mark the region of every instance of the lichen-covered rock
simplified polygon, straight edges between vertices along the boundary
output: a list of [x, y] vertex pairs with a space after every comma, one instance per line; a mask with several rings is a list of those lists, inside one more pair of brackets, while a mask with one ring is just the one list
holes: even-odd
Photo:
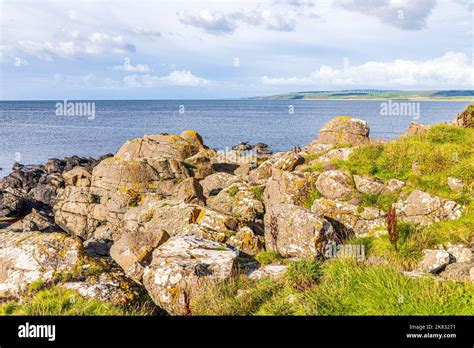
[[188, 314], [189, 303], [196, 289], [202, 290], [208, 282], [224, 280], [232, 276], [234, 263], [238, 253], [222, 244], [194, 236], [175, 236], [154, 251], [151, 264], [144, 269], [143, 284], [156, 304], [172, 314], [177, 315]]
[[319, 175], [315, 173], [283, 172], [273, 168], [272, 175], [267, 181], [263, 195], [263, 201], [267, 209], [271, 209], [271, 207], [286, 203], [303, 206], [312, 192], [316, 190], [316, 182]]
[[373, 230], [385, 224], [385, 216], [384, 212], [374, 207], [361, 207], [345, 202], [341, 202], [323, 198], [314, 201], [312, 206], [311, 211], [319, 216], [327, 219], [340, 236], [349, 236], [353, 235], [360, 236], [366, 236]]
[[275, 169], [282, 171], [293, 171], [297, 166], [302, 164], [305, 162], [304, 157], [295, 152], [291, 151], [290, 152], [278, 153], [273, 156], [268, 160], [264, 162], [257, 168], [251, 172], [248, 178], [249, 182], [262, 182], [269, 178], [272, 174], [272, 170]]
[[422, 272], [431, 273], [436, 274], [440, 272], [450, 263], [452, 259], [450, 255], [447, 251], [438, 249], [427, 249], [423, 251], [424, 254], [422, 259], [418, 265], [416, 270]]
[[67, 271], [71, 270], [77, 266], [83, 253], [82, 244], [80, 240], [58, 233], [49, 233], [31, 232], [19, 233], [4, 230], [0, 232], [0, 297], [18, 296], [27, 289], [28, 285], [39, 280], [48, 280], [52, 278], [56, 272]]
[[259, 280], [265, 278], [276, 279], [282, 276], [285, 271], [286, 271], [287, 265], [266, 265], [254, 271], [253, 271], [249, 274], [249, 278], [255, 280]]
[[217, 155], [216, 151], [211, 149], [200, 149], [199, 152], [192, 156], [187, 158], [184, 163], [190, 171], [192, 176], [197, 179], [200, 180], [213, 173], [213, 160]]
[[331, 199], [348, 199], [353, 192], [352, 181], [348, 175], [342, 171], [338, 170], [329, 170], [321, 173], [317, 179], [316, 186], [319, 192], [324, 196]]
[[159, 157], [177, 160], [183, 160], [196, 154], [201, 147], [193, 141], [189, 141], [180, 136], [162, 133], [162, 134], [145, 135], [143, 138], [139, 138], [128, 141], [120, 148], [116, 154], [116, 157], [126, 160], [134, 160], [144, 158], [155, 158]]
[[78, 166], [76, 167], [75, 167], [71, 170], [63, 173], [63, 177], [66, 183], [67, 184], [71, 186], [89, 187], [91, 183], [91, 173], [87, 168], [79, 166]]
[[385, 185], [379, 180], [368, 177], [361, 176], [357, 175], [353, 176], [356, 187], [357, 190], [362, 193], [378, 195], [379, 194], [385, 189]]
[[318, 143], [363, 145], [369, 143], [369, 128], [366, 121], [345, 116], [339, 116], [324, 124], [323, 125], [318, 134]]
[[262, 236], [256, 235], [252, 229], [246, 226], [244, 226], [234, 235], [227, 240], [227, 244], [232, 246], [242, 252], [249, 255], [255, 255], [259, 252], [263, 250], [264, 246], [264, 239]]
[[470, 104], [460, 113], [459, 113], [453, 121], [453, 124], [463, 128], [474, 128], [474, 105]]
[[458, 192], [463, 190], [465, 185], [463, 181], [459, 179], [452, 177], [448, 177], [447, 179], [447, 183], [451, 190]]
[[447, 200], [437, 196], [433, 196], [425, 192], [419, 190], [415, 190], [407, 197], [405, 201], [400, 201], [394, 204], [400, 219], [400, 220], [415, 223], [425, 224], [446, 220], [457, 220], [461, 215], [464, 208], [456, 203], [457, 202]]
[[405, 182], [397, 179], [390, 179], [386, 182], [386, 186], [382, 193], [385, 194], [391, 194], [395, 193], [403, 188], [406, 184]]
[[447, 249], [448, 253], [450, 253], [454, 258], [456, 263], [457, 262], [471, 262], [473, 259], [473, 253], [471, 249], [461, 244], [457, 244], [455, 245], [450, 245]]
[[421, 134], [422, 134], [428, 130], [429, 130], [429, 127], [430, 126], [419, 123], [411, 121], [407, 130], [406, 135], [411, 136], [417, 136]]
[[330, 223], [323, 218], [299, 206], [288, 204], [281, 204], [273, 208], [265, 214], [265, 244], [267, 250], [275, 251], [285, 257], [313, 257], [322, 254], [323, 243], [333, 237], [334, 231]]
[[451, 264], [447, 265], [444, 271], [440, 273], [440, 276], [445, 279], [453, 280], [458, 281], [465, 281], [474, 282], [474, 262], [464, 262], [458, 263], [458, 262]]
[[9, 226], [9, 230], [20, 232], [32, 232], [30, 231], [47, 232], [60, 231], [60, 229], [54, 222], [53, 218], [47, 214], [39, 211], [33, 208], [30, 214], [29, 214], [19, 221]]
[[218, 194], [221, 190], [235, 183], [239, 179], [234, 175], [223, 172], [219, 172], [210, 175], [201, 180], [200, 183], [203, 189], [203, 193], [205, 197], [214, 196]]
[[252, 188], [247, 182], [237, 182], [232, 185], [220, 191], [216, 196], [210, 197], [207, 200], [207, 206], [214, 211], [233, 216], [248, 224], [252, 224], [257, 218], [262, 218], [265, 210], [263, 203], [254, 196], [256, 195], [252, 192]]
[[318, 158], [318, 162], [329, 162], [332, 160], [341, 160], [348, 161], [351, 154], [351, 153], [356, 149], [352, 147], [348, 147], [346, 148], [340, 148], [328, 151], [328, 152], [322, 155]]

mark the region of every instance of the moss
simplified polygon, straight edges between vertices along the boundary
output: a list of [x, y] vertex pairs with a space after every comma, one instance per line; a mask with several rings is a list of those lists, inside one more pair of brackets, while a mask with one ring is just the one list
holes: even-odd
[[260, 251], [255, 257], [256, 260], [262, 265], [266, 265], [278, 263], [281, 263], [283, 260], [282, 256], [278, 253], [273, 251]]
[[307, 197], [304, 203], [304, 207], [308, 208], [306, 209], [311, 209], [312, 205], [313, 205], [314, 201], [322, 197], [322, 196], [319, 191], [318, 192], [315, 188], [314, 190], [311, 190], [307, 196]]
[[239, 188], [236, 186], [232, 186], [233, 187], [229, 188], [229, 191], [228, 192], [230, 197], [235, 197], [238, 192], [239, 192]]
[[250, 190], [254, 196], [254, 198], [261, 201], [263, 197], [263, 195], [265, 188], [264, 186], [259, 186], [255, 187], [252, 187]]

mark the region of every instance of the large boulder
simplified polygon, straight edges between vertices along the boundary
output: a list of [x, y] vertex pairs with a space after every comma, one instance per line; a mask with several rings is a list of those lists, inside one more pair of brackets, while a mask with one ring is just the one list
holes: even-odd
[[318, 134], [318, 142], [328, 144], [343, 144], [362, 145], [369, 144], [369, 128], [366, 121], [345, 116], [339, 116], [324, 124]]
[[316, 182], [316, 186], [319, 192], [324, 196], [330, 199], [346, 199], [350, 197], [354, 191], [353, 186], [352, 179], [345, 172], [338, 170], [330, 170], [321, 173], [318, 178]]
[[312, 257], [321, 255], [326, 241], [334, 238], [334, 231], [330, 223], [323, 218], [301, 207], [290, 204], [281, 204], [268, 211], [265, 215], [265, 244], [267, 250], [275, 251], [285, 257]]
[[198, 236], [174, 236], [153, 252], [152, 262], [144, 269], [143, 284], [156, 304], [172, 314], [177, 315], [189, 314], [189, 304], [196, 291], [202, 291], [210, 282], [226, 280], [232, 275], [237, 252], [228, 248], [222, 244], [204, 239]]
[[356, 188], [359, 192], [369, 194], [377, 195], [382, 193], [386, 188], [383, 182], [379, 180], [368, 177], [367, 177], [356, 175], [353, 176]]
[[299, 165], [303, 164], [305, 161], [304, 157], [293, 151], [282, 153], [275, 154], [271, 158], [264, 162], [257, 168], [250, 173], [248, 179], [250, 182], [254, 182], [259, 183], [266, 181], [272, 174], [272, 170], [275, 169], [282, 171], [287, 171], [291, 172]]
[[234, 175], [223, 172], [219, 172], [210, 175], [201, 180], [200, 183], [203, 189], [203, 193], [205, 197], [214, 196], [218, 194], [221, 190], [228, 187], [237, 181], [239, 179]]
[[339, 236], [365, 236], [374, 230], [385, 224], [385, 216], [384, 212], [374, 207], [364, 207], [364, 208], [345, 202], [336, 201], [324, 198], [314, 200], [311, 211], [321, 217], [323, 217], [331, 223]]
[[280, 204], [293, 204], [302, 206], [305, 204], [312, 192], [316, 191], [316, 185], [318, 174], [314, 173], [288, 172], [272, 169], [272, 176], [268, 179], [263, 196], [263, 200], [267, 209]]
[[20, 233], [9, 231], [0, 231], [0, 297], [20, 296], [27, 289], [29, 284], [41, 280], [48, 280], [52, 278], [56, 272], [69, 271], [73, 270], [78, 265], [83, 252], [82, 244], [79, 240], [60, 233], [48, 233], [30, 232]]
[[453, 121], [453, 124], [463, 128], [474, 128], [474, 104], [471, 104], [465, 108], [461, 113], [459, 113]]
[[423, 255], [424, 254], [422, 259], [417, 266], [417, 271], [436, 274], [440, 272], [445, 269], [445, 267], [453, 261], [452, 257], [447, 251], [439, 249], [427, 249], [423, 251]]
[[34, 231], [43, 232], [47, 232], [60, 231], [60, 229], [54, 222], [53, 218], [47, 214], [43, 212], [37, 210], [33, 208], [30, 214], [18, 221], [9, 226], [9, 230], [20, 232], [30, 232]]
[[470, 262], [464, 262], [458, 263], [458, 262], [451, 264], [447, 265], [444, 271], [440, 273], [441, 278], [457, 281], [465, 281], [474, 282], [474, 262], [472, 261]]
[[404, 201], [400, 201], [394, 204], [400, 219], [400, 220], [414, 223], [418, 223], [426, 225], [435, 222], [446, 220], [455, 220], [461, 216], [463, 209], [463, 207], [453, 201], [447, 200], [437, 196], [433, 196], [420, 190], [414, 190]]

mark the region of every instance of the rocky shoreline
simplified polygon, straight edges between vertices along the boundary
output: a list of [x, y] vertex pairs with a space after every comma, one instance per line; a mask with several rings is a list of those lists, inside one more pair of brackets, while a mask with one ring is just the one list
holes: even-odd
[[[469, 202], [464, 204], [415, 188], [410, 189], [410, 183], [393, 176], [385, 180], [369, 175], [358, 175], [336, 164], [349, 161], [353, 153], [362, 147], [384, 143], [369, 138], [369, 126], [365, 121], [343, 116], [326, 123], [320, 130], [315, 140], [304, 147], [272, 155], [265, 144], [242, 143], [226, 154], [207, 147], [199, 134], [190, 130], [177, 135], [153, 134], [126, 142], [117, 152], [97, 159], [73, 156], [61, 160], [52, 158], [44, 165], [26, 166], [15, 163], [12, 173], [0, 180], [0, 299], [19, 298], [29, 291], [31, 284], [59, 285], [76, 291], [82, 296], [120, 304], [131, 304], [144, 294], [148, 294], [159, 308], [173, 315], [189, 315], [189, 301], [210, 284], [230, 279], [237, 274], [247, 274], [251, 279], [274, 278], [285, 271], [286, 265], [261, 266], [254, 257], [263, 251], [273, 252], [286, 259], [325, 258], [328, 245], [342, 244], [351, 239], [387, 234], [387, 211], [376, 205], [362, 204], [362, 197], [391, 197], [399, 223], [427, 226], [444, 221], [455, 221], [465, 215]], [[404, 273], [411, 276], [425, 275], [470, 282], [474, 282], [474, 263], [472, 257], [472, 242], [424, 250], [417, 267]], [[449, 177], [445, 187], [453, 192], [462, 192], [473, 185], [456, 177]], [[453, 127], [472, 128], [472, 112], [469, 108], [455, 119]], [[429, 131], [430, 127], [413, 123], [403, 137], [415, 137]], [[413, 171], [423, 164], [411, 163]], [[255, 153], [242, 153], [254, 149]]]

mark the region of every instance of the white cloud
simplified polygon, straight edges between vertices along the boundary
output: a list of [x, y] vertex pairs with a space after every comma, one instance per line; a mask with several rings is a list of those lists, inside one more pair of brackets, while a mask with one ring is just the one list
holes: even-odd
[[80, 55], [99, 55], [108, 53], [119, 54], [130, 52], [135, 52], [136, 49], [134, 45], [127, 43], [121, 35], [110, 35], [106, 33], [99, 32], [95, 32], [86, 37], [82, 37], [77, 31], [70, 33], [75, 38], [67, 41], [61, 41], [54, 43], [47, 41], [19, 40], [16, 46], [11, 50], [18, 50], [30, 55], [32, 55], [44, 60], [52, 61], [55, 56], [64, 57], [72, 57]]
[[335, 4], [344, 8], [349, 11], [353, 11], [377, 17], [381, 22], [386, 23], [401, 29], [408, 30], [418, 30], [424, 27], [426, 19], [436, 4], [437, 0], [370, 0], [336, 0]]
[[423, 87], [444, 88], [450, 86], [472, 88], [474, 84], [474, 69], [467, 55], [463, 53], [448, 52], [442, 56], [430, 60], [420, 61], [399, 59], [392, 62], [380, 62], [370, 61], [358, 66], [350, 66], [345, 69], [335, 69], [324, 64], [317, 70], [313, 71], [310, 75], [303, 77], [279, 78], [272, 78], [265, 76], [261, 77], [262, 84], [273, 86], [311, 86], [319, 88], [356, 86], [361, 87], [378, 87], [382, 88], [399, 87]]
[[159, 37], [161, 36], [161, 32], [158, 31], [158, 30], [147, 28], [145, 28], [138, 26], [135, 27], [130, 30], [134, 33], [146, 36]]
[[53, 77], [55, 84], [62, 85], [66, 85], [69, 87], [73, 86], [74, 87], [93, 87], [97, 77], [93, 74], [81, 75], [68, 75], [56, 73]]
[[181, 10], [177, 11], [177, 17], [180, 22], [184, 24], [203, 29], [208, 32], [216, 34], [231, 33], [235, 31], [239, 25], [243, 23], [252, 26], [258, 26], [269, 30], [282, 31], [291, 31], [295, 30], [295, 21], [289, 13], [285, 14], [263, 7], [257, 9], [248, 11], [241, 10], [230, 12], [226, 14], [221, 11], [202, 10], [197, 13], [189, 10]]
[[183, 70], [177, 70], [172, 72], [168, 76], [146, 75], [136, 75], [136, 74], [124, 77], [123, 81], [125, 85], [130, 88], [147, 87], [174, 86], [187, 87], [185, 86], [195, 87], [211, 85], [212, 81], [193, 75], [191, 71]]
[[113, 66], [111, 70], [117, 71], [136, 72], [140, 72], [142, 73], [149, 72], [149, 68], [147, 64], [138, 64], [134, 67], [130, 62], [129, 58], [125, 58], [124, 64], [122, 65]]

